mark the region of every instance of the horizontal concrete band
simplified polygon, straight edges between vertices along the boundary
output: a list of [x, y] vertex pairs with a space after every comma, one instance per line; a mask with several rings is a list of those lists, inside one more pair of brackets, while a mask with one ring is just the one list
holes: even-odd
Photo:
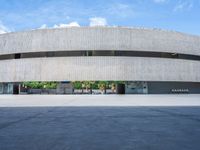
[[5, 60], [0, 61], [0, 82], [10, 82], [33, 81], [68, 81], [97, 80], [108, 80], [139, 81], [173, 81], [196, 82], [200, 82], [200, 63], [199, 61], [184, 60], [172, 59], [152, 58], [132, 57], [100, 57], [70, 57], [48, 58], [21, 59]]
[[81, 27], [79, 28], [75, 27], [73, 28], [51, 29], [36, 30], [23, 32], [4, 34], [0, 35], [0, 55], [7, 54], [23, 53], [34, 52], [42, 52], [59, 50], [62, 51], [92, 50], [119, 50], [130, 51], [134, 50], [141, 51], [162, 52], [175, 53], [195, 55], [200, 55], [200, 37], [185, 34], [176, 32], [158, 30], [130, 28], [114, 27]]
[[164, 58], [181, 59], [192, 60], [196, 60], [200, 61], [200, 56], [193, 55], [179, 54], [175, 53], [157, 52], [152, 52], [134, 51], [114, 51], [104, 50], [106, 51], [101, 50], [89, 51], [85, 51], [81, 50], [83, 51], [58, 51], [42, 52], [38, 52], [20, 53], [14, 54], [0, 55], [0, 62], [1, 60], [16, 59], [33, 58], [52, 57], [63, 57], [88, 56], [117, 56], [136, 57], [147, 57]]

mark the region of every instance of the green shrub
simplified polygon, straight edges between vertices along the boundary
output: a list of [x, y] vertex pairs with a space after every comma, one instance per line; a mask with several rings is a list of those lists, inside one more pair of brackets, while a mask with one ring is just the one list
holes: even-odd
[[22, 84], [28, 88], [35, 89], [56, 89], [58, 83], [56, 82], [41, 82], [34, 81], [30, 82], [25, 82]]

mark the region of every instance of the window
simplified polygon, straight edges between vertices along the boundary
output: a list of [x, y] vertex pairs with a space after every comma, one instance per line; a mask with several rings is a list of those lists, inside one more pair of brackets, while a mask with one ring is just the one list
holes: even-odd
[[3, 94], [3, 84], [0, 83], [0, 94]]

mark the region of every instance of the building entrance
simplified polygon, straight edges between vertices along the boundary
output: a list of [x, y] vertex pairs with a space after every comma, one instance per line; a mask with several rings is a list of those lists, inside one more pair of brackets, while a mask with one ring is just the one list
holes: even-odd
[[20, 93], [19, 89], [19, 85], [18, 84], [14, 84], [13, 87], [13, 94], [15, 94], [16, 95]]

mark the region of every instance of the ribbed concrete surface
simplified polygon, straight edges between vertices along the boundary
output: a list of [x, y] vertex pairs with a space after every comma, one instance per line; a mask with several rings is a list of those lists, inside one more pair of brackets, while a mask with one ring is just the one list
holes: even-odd
[[0, 61], [0, 82], [7, 82], [30, 81], [73, 81], [92, 80], [96, 81], [100, 80], [129, 81], [181, 81], [196, 82], [200, 82], [200, 61], [179, 60], [173, 59], [150, 58], [130, 57], [64, 57], [62, 58], [45, 58], [23, 59], [12, 60]]
[[[113, 80], [136, 81], [173, 81], [196, 82], [200, 82], [200, 61], [184, 60], [159, 58], [125, 57], [62, 57], [56, 58], [36, 58], [13, 60], [0, 60], [0, 82], [11, 82], [34, 81], [52, 81], [97, 80]], [[29, 31], [25, 32], [12, 33], [0, 35], [0, 55], [5, 54], [29, 52], [54, 51], [93, 50], [130, 50], [144, 51], [167, 52], [200, 55], [200, 37], [181, 33], [158, 30], [114, 27], [96, 27], [92, 28], [88, 27], [84, 27], [78, 28], [49, 29]]]
[[200, 37], [196, 36], [189, 35], [181, 33], [158, 30], [146, 29], [129, 28], [117, 27], [81, 27], [79, 28], [75, 27], [73, 28], [51, 29], [36, 30], [24, 32], [12, 33], [0, 35], [0, 54], [18, 53], [27, 52], [49, 51], [64, 50], [127, 50], [150, 51], [163, 52], [182, 53], [189, 54], [200, 55]]

